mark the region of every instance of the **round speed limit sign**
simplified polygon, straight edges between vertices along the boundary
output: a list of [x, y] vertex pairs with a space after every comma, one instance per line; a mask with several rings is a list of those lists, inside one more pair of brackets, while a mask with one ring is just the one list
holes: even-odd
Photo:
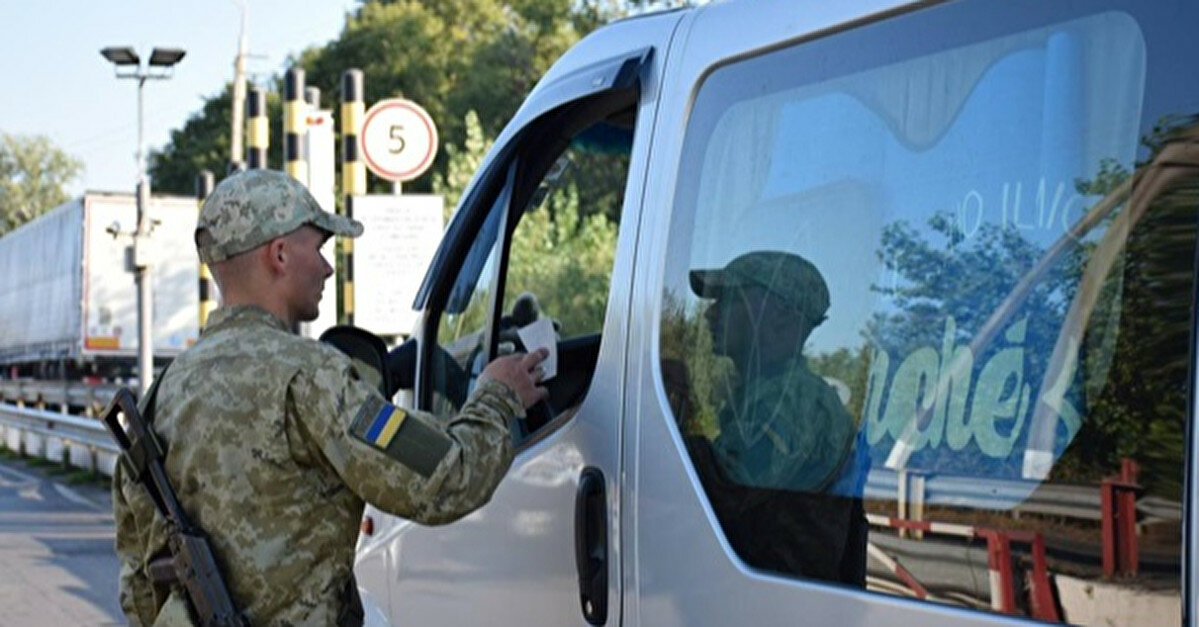
[[432, 119], [422, 107], [406, 99], [386, 99], [376, 103], [366, 112], [359, 136], [359, 146], [367, 167], [378, 176], [387, 180], [403, 182], [415, 179], [427, 170], [436, 155], [438, 140], [437, 131]]

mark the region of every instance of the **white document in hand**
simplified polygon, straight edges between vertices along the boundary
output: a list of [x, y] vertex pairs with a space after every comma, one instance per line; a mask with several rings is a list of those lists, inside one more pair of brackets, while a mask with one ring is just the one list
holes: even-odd
[[549, 353], [548, 357], [541, 364], [544, 373], [543, 382], [556, 376], [557, 362], [557, 340], [552, 321], [548, 318], [542, 318], [517, 330], [518, 335], [529, 353], [543, 347], [547, 349]]

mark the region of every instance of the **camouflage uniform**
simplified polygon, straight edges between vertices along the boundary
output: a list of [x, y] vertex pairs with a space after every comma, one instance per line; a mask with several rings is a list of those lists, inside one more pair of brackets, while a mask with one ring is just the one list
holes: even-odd
[[[740, 382], [719, 414], [720, 434], [712, 441], [694, 438], [687, 442], [708, 496], [730, 544], [747, 563], [758, 568], [862, 586], [865, 582], [866, 525], [861, 502], [861, 491], [869, 462], [865, 444], [847, 410], [831, 386], [809, 368], [799, 352], [770, 372], [755, 371], [749, 364], [737, 364]], [[795, 344], [800, 349], [810, 330], [823, 321], [830, 302], [827, 286], [813, 264], [794, 254], [757, 250], [740, 256], [721, 269], [691, 271], [690, 280], [693, 291], [701, 297], [720, 298], [728, 291], [749, 286], [762, 287], [797, 316]]]
[[781, 489], [819, 491], [828, 487], [852, 450], [855, 436], [853, 421], [830, 385], [809, 370], [804, 358], [790, 360], [781, 373], [767, 377], [749, 377], [734, 398], [730, 399], [719, 417], [720, 434], [713, 443], [716, 454], [734, 480], [746, 485]]
[[[166, 471], [188, 516], [207, 533], [236, 605], [254, 624], [333, 625], [342, 611], [358, 603], [351, 591], [353, 550], [365, 501], [396, 515], [429, 525], [452, 521], [485, 504], [512, 461], [508, 421], [525, 413], [514, 390], [494, 380], [478, 386], [459, 414], [444, 425], [428, 414], [391, 407], [364, 379], [349, 358], [333, 348], [292, 334], [282, 320], [255, 306], [222, 307], [213, 314], [198, 343], [174, 361], [160, 383], [153, 426], [167, 446]], [[148, 562], [167, 548], [167, 528], [143, 489], [118, 468], [113, 485], [118, 557], [121, 563], [121, 603], [131, 624], [175, 624], [188, 622], [181, 590], [156, 587], [147, 576]], [[238, 252], [201, 246], [201, 254], [216, 260]], [[217, 244], [231, 240], [222, 236], [218, 222]]]

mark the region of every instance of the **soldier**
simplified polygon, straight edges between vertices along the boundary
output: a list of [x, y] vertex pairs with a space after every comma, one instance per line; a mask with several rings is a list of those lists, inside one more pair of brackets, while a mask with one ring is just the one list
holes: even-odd
[[[547, 395], [538, 384], [544, 352], [503, 357], [490, 363], [459, 414], [444, 424], [421, 412], [394, 407], [363, 379], [357, 367], [338, 350], [291, 333], [295, 323], [316, 319], [324, 282], [333, 271], [318, 249], [333, 234], [357, 237], [364, 228], [357, 221], [324, 212], [303, 186], [283, 173], [255, 169], [226, 178], [205, 201], [194, 233], [200, 259], [209, 264], [223, 298], [196, 345], [178, 357], [162, 375], [156, 397], [155, 430], [167, 446], [166, 471], [188, 516], [208, 535], [236, 606], [252, 624], [357, 624], [363, 619], [352, 572], [353, 549], [365, 503], [426, 525], [452, 522], [485, 504], [512, 462], [509, 421], [524, 418], [524, 410]], [[166, 554], [168, 531], [143, 488], [117, 468], [113, 486], [117, 552], [121, 563], [120, 600], [130, 624], [175, 624], [191, 622], [181, 587], [152, 580], [149, 563]]]
[[711, 330], [714, 351], [732, 359], [738, 377], [718, 417], [720, 432], [708, 449], [696, 451], [705, 484], [730, 542], [748, 563], [764, 568], [864, 586], [866, 525], [860, 499], [863, 464], [869, 464], [853, 421], [834, 389], [810, 369], [801, 351], [812, 331], [824, 321], [830, 301], [827, 286], [814, 265], [795, 254], [757, 250], [737, 257], [721, 269], [690, 271], [691, 288], [698, 296], [715, 299], [705, 314]]

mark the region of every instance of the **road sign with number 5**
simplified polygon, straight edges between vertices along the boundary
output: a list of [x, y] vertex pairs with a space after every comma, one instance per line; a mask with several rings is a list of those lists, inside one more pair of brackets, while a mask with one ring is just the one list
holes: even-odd
[[420, 105], [405, 99], [388, 99], [377, 102], [366, 112], [359, 136], [360, 149], [366, 166], [379, 177], [393, 181], [406, 182], [418, 177], [428, 169], [437, 153], [438, 137], [436, 127], [431, 117]]

